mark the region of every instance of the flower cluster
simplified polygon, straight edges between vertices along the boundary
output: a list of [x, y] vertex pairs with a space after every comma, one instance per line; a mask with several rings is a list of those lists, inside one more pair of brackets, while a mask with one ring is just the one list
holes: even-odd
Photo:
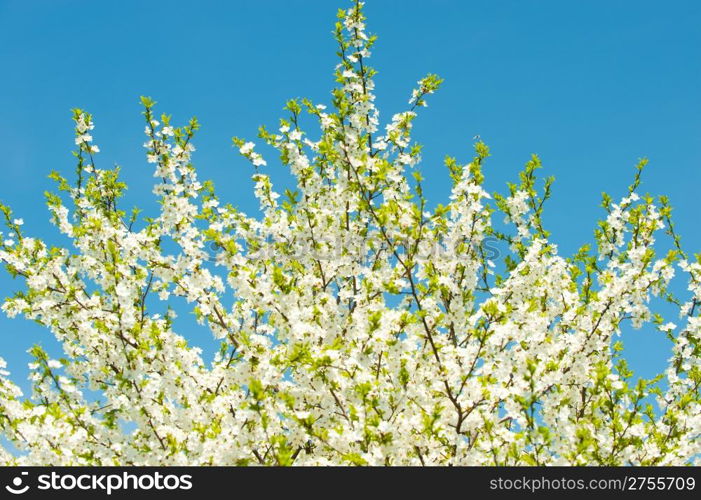
[[[413, 465], [698, 464], [701, 448], [701, 260], [685, 255], [674, 230], [667, 202], [638, 194], [641, 166], [627, 196], [618, 204], [605, 197], [607, 216], [596, 231], [597, 251], [586, 246], [569, 259], [559, 255], [541, 221], [552, 179], [540, 190], [535, 174], [541, 161], [532, 157], [507, 196], [486, 193], [483, 185], [488, 146], [478, 141], [472, 160], [445, 159], [452, 186], [448, 203], [429, 209], [421, 187], [420, 146], [411, 141], [412, 122], [442, 81], [434, 74], [420, 80], [409, 101], [411, 107], [381, 127], [373, 93], [373, 70], [367, 63], [376, 37], [367, 35], [361, 2], [340, 12], [335, 31], [340, 56], [330, 110], [307, 100], [287, 102], [288, 116], [274, 133], [262, 128], [259, 136], [296, 178], [297, 190], [278, 194], [253, 143], [234, 138], [235, 147], [256, 167], [253, 179], [261, 213], [252, 217], [219, 200], [211, 183], [198, 181], [192, 158], [196, 120], [177, 128], [166, 115], [155, 117], [153, 100], [143, 97], [147, 158], [153, 166], [161, 212], [145, 220], [118, 205], [125, 187], [116, 170], [96, 168], [92, 115], [75, 109], [77, 178], [73, 184], [55, 172], [59, 193], [46, 195], [54, 224], [73, 241], [73, 248], [58, 248], [26, 235], [8, 207], [1, 206], [8, 230], [0, 238], [0, 261], [26, 285], [1, 307], [10, 317], [20, 315], [46, 326], [63, 346], [63, 358], [53, 360], [38, 346], [31, 348], [33, 394], [24, 396], [0, 362], [0, 430], [17, 451], [0, 448], [2, 464], [118, 465], [328, 465], [332, 464]], [[652, 381], [633, 377], [614, 338], [626, 321], [637, 327], [656, 327], [674, 346], [667, 370]], [[179, 334], [171, 298], [184, 299], [221, 346], [211, 361]], [[679, 305], [679, 317], [671, 324], [650, 308], [655, 295]], [[678, 270], [689, 275], [689, 299], [672, 297], [668, 285]], [[655, 237], [662, 228], [671, 236], [675, 248], [662, 258], [656, 255]], [[500, 260], [484, 252], [485, 239], [499, 239], [512, 250]], [[299, 125], [305, 111], [319, 122], [319, 137], [308, 135]], [[509, 230], [497, 230], [491, 219], [496, 210], [504, 213]]]

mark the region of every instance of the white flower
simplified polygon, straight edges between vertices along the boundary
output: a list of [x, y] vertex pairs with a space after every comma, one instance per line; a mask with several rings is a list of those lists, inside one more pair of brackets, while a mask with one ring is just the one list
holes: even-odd
[[249, 155], [252, 151], [255, 145], [253, 142], [246, 142], [241, 146], [239, 150], [242, 155]]
[[131, 293], [130, 288], [126, 283], [122, 282], [120, 282], [116, 287], [115, 292], [118, 297], [123, 298], [127, 298], [129, 297]]
[[92, 141], [92, 136], [88, 134], [81, 134], [83, 135], [78, 135], [75, 139], [75, 144], [78, 145]]
[[255, 154], [252, 158], [252, 163], [257, 166], [263, 166], [267, 165], [267, 164], [263, 158], [259, 154]]

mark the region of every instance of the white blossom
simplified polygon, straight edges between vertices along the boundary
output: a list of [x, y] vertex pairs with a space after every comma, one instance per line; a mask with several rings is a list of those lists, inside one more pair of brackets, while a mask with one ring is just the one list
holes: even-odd
[[[366, 35], [362, 4], [353, 4], [340, 21], [342, 49], [332, 106], [290, 100], [278, 135], [261, 130], [261, 137], [296, 181], [296, 190], [277, 191], [272, 178], [256, 168], [252, 178], [261, 214], [247, 215], [218, 197], [211, 184], [199, 181], [193, 162], [195, 121], [177, 129], [166, 116], [161, 130], [150, 99], [144, 98], [146, 160], [152, 165], [159, 211], [133, 221], [127, 218], [117, 170], [104, 170], [93, 160], [92, 115], [74, 110], [79, 182], [58, 181], [63, 190], [47, 197], [52, 222], [71, 243], [64, 248], [24, 234], [23, 221], [2, 204], [8, 225], [0, 251], [0, 260], [20, 285], [1, 305], [8, 317], [23, 316], [46, 327], [63, 349], [54, 360], [38, 344], [29, 349], [31, 394], [23, 394], [0, 357], [0, 428], [11, 447], [0, 447], [0, 463], [7, 465], [621, 465], [698, 465], [701, 454], [700, 344], [701, 340], [701, 263], [685, 253], [676, 238], [666, 202], [637, 195], [633, 186], [617, 204], [609, 200], [595, 236], [597, 247], [564, 257], [543, 225], [542, 208], [549, 191], [533, 181], [540, 161], [534, 156], [506, 194], [487, 194], [482, 167], [490, 153], [480, 140], [472, 158], [445, 160], [453, 184], [444, 206], [429, 204], [421, 189], [421, 153], [412, 140], [413, 121], [442, 81], [434, 74], [421, 79], [410, 97], [410, 108], [381, 123], [368, 61], [373, 40]], [[666, 338], [672, 350], [661, 380], [640, 382], [628, 373], [617, 337], [628, 324]], [[258, 168], [267, 164], [253, 142], [233, 139], [238, 152]], [[319, 124], [319, 135], [302, 130], [296, 116], [304, 108]], [[206, 358], [192, 330], [208, 331], [216, 353]], [[674, 323], [665, 320], [658, 302], [667, 298], [679, 311]], [[657, 256], [663, 233], [671, 235], [674, 252]], [[670, 282], [684, 278], [686, 295], [672, 298]]]

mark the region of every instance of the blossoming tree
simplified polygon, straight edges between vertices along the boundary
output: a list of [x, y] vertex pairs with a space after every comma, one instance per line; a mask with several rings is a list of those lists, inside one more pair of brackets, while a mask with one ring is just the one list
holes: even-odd
[[[701, 259], [686, 256], [672, 224], [667, 200], [638, 195], [642, 161], [628, 195], [617, 203], [604, 195], [605, 218], [596, 229], [596, 249], [585, 246], [571, 258], [560, 257], [542, 224], [542, 211], [553, 181], [537, 182], [538, 157], [532, 157], [507, 196], [489, 195], [483, 188], [483, 164], [490, 153], [481, 141], [469, 163], [446, 157], [452, 188], [448, 203], [429, 210], [421, 188], [420, 147], [411, 142], [412, 121], [442, 81], [434, 74], [420, 80], [407, 109], [381, 128], [373, 94], [373, 69], [366, 64], [376, 37], [366, 35], [361, 3], [339, 13], [335, 34], [340, 56], [330, 110], [306, 100], [287, 102], [288, 117], [274, 133], [261, 128], [259, 138], [279, 152], [280, 160], [296, 178], [297, 190], [280, 197], [262, 168], [267, 164], [252, 142], [233, 139], [241, 154], [252, 162], [261, 214], [254, 218], [220, 202], [211, 183], [198, 181], [191, 160], [197, 121], [175, 128], [168, 116], [155, 117], [153, 101], [143, 97], [147, 158], [154, 165], [160, 213], [146, 220], [119, 207], [124, 186], [115, 170], [97, 168], [92, 115], [75, 109], [77, 177], [73, 183], [54, 173], [59, 193], [46, 195], [54, 224], [73, 241], [73, 248], [55, 248], [27, 235], [8, 207], [1, 206], [6, 222], [0, 260], [25, 287], [3, 303], [8, 316], [22, 315], [47, 327], [63, 346], [64, 358], [52, 359], [38, 346], [31, 348], [33, 394], [26, 398], [3, 370], [0, 379], [0, 423], [7, 447], [0, 452], [4, 464], [169, 465], [478, 464], [698, 464], [700, 441]], [[652, 380], [633, 378], [614, 336], [628, 320], [636, 327], [656, 328], [674, 344], [667, 370]], [[184, 297], [221, 345], [213, 360], [207, 360], [176, 331], [170, 297]], [[679, 325], [668, 323], [649, 308], [654, 294], [679, 306]], [[688, 275], [688, 299], [676, 299], [667, 287], [677, 269]], [[485, 238], [501, 239], [510, 251], [498, 260], [484, 250]], [[656, 257], [655, 238], [662, 229], [675, 248], [663, 257]], [[320, 133], [307, 135], [298, 124], [305, 111], [319, 121]], [[505, 214], [510, 230], [497, 230], [490, 220], [497, 211]]]

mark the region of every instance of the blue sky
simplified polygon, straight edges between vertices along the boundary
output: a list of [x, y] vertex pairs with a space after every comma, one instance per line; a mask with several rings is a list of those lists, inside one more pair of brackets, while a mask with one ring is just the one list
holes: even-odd
[[[701, 251], [698, 187], [701, 183], [701, 29], [701, 3], [694, 1], [653, 2], [649, 1], [461, 1], [368, 0], [369, 31], [380, 35], [371, 63], [377, 70], [377, 101], [384, 119], [404, 109], [414, 82], [429, 72], [439, 73], [446, 81], [416, 122], [415, 137], [425, 145], [423, 168], [429, 200], [434, 204], [446, 200], [449, 181], [441, 159], [448, 153], [466, 162], [470, 157], [471, 138], [478, 133], [493, 150], [486, 169], [489, 190], [503, 189], [533, 153], [541, 155], [545, 175], [555, 175], [554, 195], [544, 218], [562, 252], [568, 254], [589, 240], [602, 210], [597, 207], [604, 189], [617, 198], [624, 194], [639, 157], [651, 159], [641, 190], [671, 196], [679, 231], [688, 250]], [[249, 164], [233, 151], [231, 136], [254, 138], [259, 124], [276, 125], [286, 98], [305, 97], [328, 104], [336, 58], [331, 32], [337, 7], [350, 5], [346, 0], [266, 1], [172, 1], [0, 0], [0, 145], [3, 175], [0, 198], [24, 218], [27, 232], [60, 243], [49, 223], [42, 193], [53, 185], [46, 177], [52, 168], [70, 176], [73, 171], [71, 108], [82, 107], [95, 115], [94, 136], [102, 151], [98, 158], [104, 168], [118, 162], [130, 187], [126, 203], [152, 206], [151, 169], [143, 154], [143, 122], [137, 97], [147, 94], [158, 101], [158, 111], [172, 114], [178, 123], [196, 114], [202, 124], [195, 159], [201, 179], [213, 179], [220, 195], [252, 214], [255, 210]], [[34, 343], [51, 344], [49, 335], [38, 326], [21, 319], [0, 318], [1, 354], [18, 378], [26, 376], [27, 348]], [[633, 367], [645, 376], [662, 367], [667, 349], [658, 332], [624, 332]], [[186, 321], [183, 332], [197, 344], [209, 343], [209, 335]], [[273, 178], [285, 186], [290, 179], [267, 156]], [[7, 296], [19, 285], [2, 274], [0, 292]]]

